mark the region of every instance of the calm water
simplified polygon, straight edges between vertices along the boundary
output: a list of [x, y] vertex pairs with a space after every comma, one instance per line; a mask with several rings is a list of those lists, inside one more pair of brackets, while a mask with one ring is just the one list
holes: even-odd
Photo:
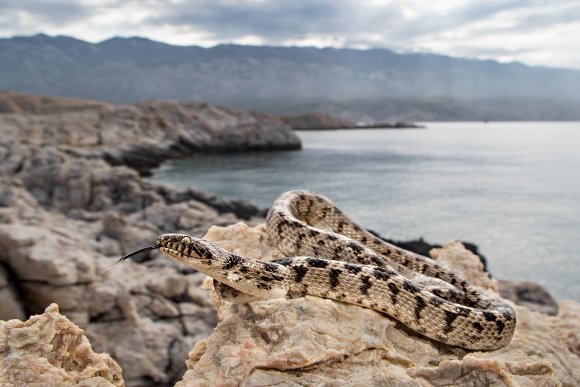
[[488, 258], [491, 271], [500, 278], [528, 280], [544, 284], [557, 298], [580, 300], [580, 123], [545, 123], [431, 123], [426, 130], [360, 130], [300, 132], [304, 147], [303, 151], [201, 156], [186, 160], [168, 162], [156, 171], [153, 179], [181, 187], [193, 186], [229, 197], [246, 198], [263, 207], [268, 207], [278, 194], [288, 189], [305, 188], [325, 194], [362, 225], [394, 239], [409, 239], [423, 236], [429, 242], [443, 243], [454, 239], [474, 241]]

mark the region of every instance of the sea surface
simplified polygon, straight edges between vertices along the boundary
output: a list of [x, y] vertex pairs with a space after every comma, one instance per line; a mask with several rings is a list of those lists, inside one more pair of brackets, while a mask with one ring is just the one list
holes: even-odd
[[198, 156], [191, 159], [166, 162], [154, 174], [153, 179], [180, 187], [192, 186], [228, 197], [245, 198], [265, 208], [283, 191], [303, 188], [323, 193], [360, 224], [390, 238], [401, 240], [423, 237], [432, 244], [458, 240], [475, 242], [487, 258], [491, 272], [498, 278], [533, 281], [542, 284], [558, 299], [580, 300], [580, 122], [519, 123], [425, 123], [427, 129], [388, 130], [382, 129], [298, 132], [304, 144], [302, 151], [267, 152]]

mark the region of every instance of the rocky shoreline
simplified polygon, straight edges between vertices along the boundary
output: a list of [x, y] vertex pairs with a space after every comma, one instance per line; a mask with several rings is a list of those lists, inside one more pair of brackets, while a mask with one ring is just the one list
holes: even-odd
[[259, 113], [235, 111], [203, 103], [182, 103], [153, 100], [131, 105], [118, 105], [102, 102], [50, 97], [37, 97], [3, 91], [0, 95], [0, 126], [4, 142], [43, 145], [58, 145], [59, 149], [71, 156], [86, 159], [101, 159], [114, 166], [123, 165], [145, 174], [165, 160], [189, 157], [196, 153], [245, 151], [250, 150], [296, 150], [301, 148], [300, 138], [278, 117]]
[[[71, 373], [61, 381], [80, 383], [95, 372], [114, 385], [141, 386], [170, 385], [182, 379], [186, 369], [184, 361], [194, 346], [198, 352], [203, 339], [209, 336], [223, 316], [217, 312], [210, 294], [201, 288], [204, 276], [152, 253], [144, 256], [139, 262], [130, 261], [108, 268], [123, 254], [148, 244], [163, 232], [180, 232], [202, 237], [211, 226], [228, 226], [243, 220], [249, 227], [263, 223], [263, 210], [243, 200], [229, 200], [195, 189], [179, 190], [143, 179], [150, 168], [169, 158], [186, 157], [195, 151], [241, 151], [245, 149], [296, 149], [301, 146], [298, 138], [278, 117], [231, 111], [204, 104], [188, 104], [154, 101], [128, 106], [52, 98], [42, 98], [4, 93], [0, 97], [0, 268], [0, 320], [18, 319], [23, 321], [35, 314], [42, 316], [25, 322], [0, 322], [0, 385], [10, 384], [16, 362], [10, 354], [21, 353], [19, 367], [42, 368], [42, 359], [51, 358], [55, 375], [70, 366]], [[95, 352], [108, 353], [111, 358], [95, 355], [83, 344], [79, 362], [83, 364], [82, 373], [48, 349], [54, 342], [84, 343], [86, 335]], [[33, 355], [16, 351], [24, 348], [22, 343], [34, 343], [39, 352]], [[84, 331], [84, 335], [61, 318], [61, 313]], [[428, 248], [423, 242], [412, 245], [422, 249]], [[123, 369], [123, 379], [119, 380], [118, 364]], [[107, 363], [110, 371], [97, 370]], [[53, 351], [73, 350], [65, 346]], [[571, 347], [579, 341], [571, 338]], [[51, 335], [39, 334], [47, 329]]]

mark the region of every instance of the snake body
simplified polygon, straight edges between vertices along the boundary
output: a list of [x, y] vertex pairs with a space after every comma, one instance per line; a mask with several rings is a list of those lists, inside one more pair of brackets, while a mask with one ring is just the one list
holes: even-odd
[[309, 295], [332, 299], [373, 309], [391, 316], [413, 330], [438, 342], [473, 350], [490, 350], [500, 348], [509, 343], [515, 330], [516, 318], [514, 310], [499, 299], [489, 297], [454, 271], [432, 260], [388, 244], [354, 223], [326, 198], [316, 193], [301, 190], [286, 192], [279, 197], [268, 212], [266, 225], [269, 241], [288, 257], [268, 262], [244, 258], [201, 239], [179, 234], [166, 234], [159, 237], [155, 246], [164, 254], [214, 278], [218, 292], [229, 299], [236, 299], [240, 302], [285, 297], [291, 298]]

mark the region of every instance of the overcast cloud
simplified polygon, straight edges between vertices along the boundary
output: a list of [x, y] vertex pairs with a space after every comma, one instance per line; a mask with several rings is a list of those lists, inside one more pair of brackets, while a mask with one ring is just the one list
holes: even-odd
[[507, 61], [519, 61], [530, 64], [573, 68], [580, 69], [580, 0], [448, 0], [444, 2], [429, 0], [390, 1], [386, 0], [116, 0], [0, 0], [0, 36], [29, 35], [41, 32], [53, 35], [67, 35], [94, 42], [117, 36], [139, 36], [174, 44], [211, 46], [222, 43], [266, 45], [302, 45], [362, 48], [380, 47], [393, 49], [399, 52], [431, 52], [456, 56]]

